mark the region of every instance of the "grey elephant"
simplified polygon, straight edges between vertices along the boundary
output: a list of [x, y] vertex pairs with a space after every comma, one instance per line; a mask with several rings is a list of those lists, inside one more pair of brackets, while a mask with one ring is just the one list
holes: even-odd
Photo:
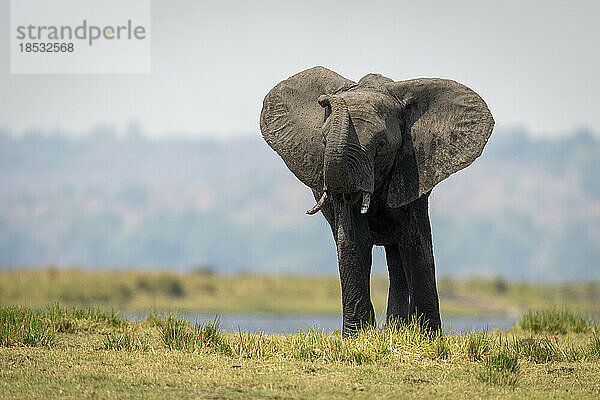
[[298, 179], [311, 188], [318, 203], [306, 213], [311, 214], [321, 211], [330, 225], [336, 243], [342, 293], [343, 335], [347, 337], [363, 325], [376, 323], [370, 296], [370, 275], [373, 244], [384, 246], [390, 279], [386, 322], [406, 322], [413, 314], [434, 330], [441, 326], [428, 207], [428, 197], [434, 185], [472, 163], [481, 153], [493, 129], [494, 120], [484, 101], [474, 91], [454, 81], [442, 79], [416, 79], [396, 82], [379, 74], [368, 74], [356, 83], [324, 67], [314, 67], [301, 72], [277, 84], [265, 97], [260, 118], [260, 128], [265, 141], [275, 150]]

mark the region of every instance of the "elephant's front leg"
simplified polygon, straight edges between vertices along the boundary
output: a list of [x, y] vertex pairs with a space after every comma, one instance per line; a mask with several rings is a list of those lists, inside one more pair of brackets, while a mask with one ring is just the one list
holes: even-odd
[[375, 316], [370, 297], [370, 278], [372, 250], [372, 245], [366, 215], [360, 213], [360, 205], [347, 195], [337, 195], [333, 198], [335, 217], [335, 230], [342, 295], [343, 319], [343, 335], [347, 336], [356, 332], [362, 325], [375, 325]]
[[402, 265], [409, 273], [410, 279], [409, 283], [410, 301], [410, 307], [409, 314], [423, 318], [423, 322], [426, 322], [431, 329], [438, 330], [441, 326], [438, 295], [436, 285], [435, 270], [431, 229], [428, 210], [428, 194], [403, 207], [401, 214], [402, 218], [402, 238], [398, 246]]

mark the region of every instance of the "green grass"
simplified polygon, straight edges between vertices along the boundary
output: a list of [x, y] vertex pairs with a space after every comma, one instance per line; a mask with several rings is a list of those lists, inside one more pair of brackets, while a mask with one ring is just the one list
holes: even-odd
[[590, 346], [590, 354], [594, 357], [596, 357], [600, 359], [600, 335], [598, 332], [594, 332], [592, 339], [589, 346]]
[[17, 346], [44, 346], [48, 347], [54, 345], [56, 336], [56, 327], [51, 323], [42, 315], [29, 309], [16, 307], [2, 307], [0, 310], [0, 346], [4, 347]]
[[[122, 311], [167, 310], [188, 310], [198, 312], [233, 313], [238, 312], [297, 313], [341, 314], [341, 299], [339, 278], [335, 276], [316, 277], [294, 276], [273, 277], [248, 275], [224, 276], [207, 273], [176, 274], [171, 272], [127, 271], [90, 271], [75, 269], [61, 269], [49, 267], [44, 269], [0, 270], [0, 305], [26, 305], [33, 308], [40, 309], [53, 302], [84, 308], [97, 307], [103, 310], [110, 310], [114, 307]], [[439, 279], [440, 308], [443, 314], [479, 315], [502, 314], [521, 315], [529, 309], [548, 309], [558, 305], [600, 316], [600, 282], [593, 282], [573, 284], [540, 285], [505, 281], [501, 279], [474, 279], [463, 280]], [[388, 278], [375, 276], [372, 281], [372, 299], [377, 315], [383, 315], [386, 309]]]
[[232, 352], [230, 345], [221, 331], [218, 317], [211, 323], [191, 325], [186, 321], [174, 317], [170, 314], [165, 321], [157, 320], [153, 322], [158, 328], [163, 345], [171, 350], [181, 350], [193, 352], [198, 350], [209, 351], [218, 351], [229, 356]]
[[146, 351], [150, 351], [153, 347], [150, 343], [150, 335], [146, 334], [139, 335], [133, 332], [106, 332], [103, 334], [102, 345], [103, 349], [108, 350]]
[[121, 328], [130, 324], [129, 322], [119, 317], [113, 310], [109, 312], [103, 311], [96, 307], [66, 307], [54, 302], [52, 305], [47, 307], [45, 312], [41, 314], [50, 320], [58, 332], [69, 333], [73, 333], [79, 331], [99, 331], [114, 328]]
[[206, 324], [191, 324], [176, 318], [174, 314], [154, 315], [143, 321], [133, 322], [124, 320], [116, 313], [105, 313], [95, 309], [72, 308], [54, 304], [38, 311], [23, 307], [0, 307], [0, 398], [47, 398], [51, 397], [102, 398], [150, 397], [155, 398], [332, 398], [346, 397], [365, 398], [495, 397], [522, 398], [594, 398], [600, 395], [600, 341], [597, 324], [584, 330], [568, 321], [578, 320], [580, 315], [566, 310], [551, 310], [524, 315], [524, 320], [533, 315], [552, 315], [551, 321], [562, 322], [565, 329], [557, 333], [556, 323], [541, 325], [534, 331], [524, 330], [522, 322], [508, 333], [482, 331], [462, 333], [449, 331], [430, 333], [414, 320], [408, 324], [365, 328], [351, 338], [343, 339], [339, 331], [331, 333], [315, 330], [303, 331], [293, 335], [269, 335], [245, 332], [225, 333], [220, 328], [218, 319]]
[[9, 306], [0, 308], [0, 346], [16, 346], [20, 345], [31, 346], [44, 346], [49, 347], [55, 344], [56, 333], [101, 332], [131, 326], [130, 322], [118, 317], [116, 313], [107, 313], [95, 308], [65, 307], [55, 303], [42, 310], [35, 311], [25, 307]]
[[520, 323], [520, 327], [525, 330], [535, 333], [546, 332], [563, 334], [568, 332], [583, 333], [591, 332], [594, 327], [594, 321], [590, 315], [574, 312], [565, 308], [560, 309], [554, 308], [549, 310], [529, 310], [527, 314], [523, 315]]
[[502, 346], [501, 343], [495, 353], [490, 355], [485, 358], [484, 364], [481, 368], [477, 376], [480, 381], [494, 385], [507, 386], [514, 389], [518, 382], [520, 375], [519, 353], [515, 351], [507, 346]]
[[467, 358], [472, 361], [478, 361], [482, 359], [489, 351], [491, 345], [491, 341], [486, 331], [479, 331], [481, 332], [476, 332], [470, 335], [466, 336], [464, 343], [464, 352]]

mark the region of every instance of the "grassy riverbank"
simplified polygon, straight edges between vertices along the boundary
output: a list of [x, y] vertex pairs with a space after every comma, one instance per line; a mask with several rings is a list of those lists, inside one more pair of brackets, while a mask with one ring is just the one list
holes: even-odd
[[[46, 268], [42, 269], [7, 271], [0, 270], [0, 305], [23, 304], [37, 309], [55, 301], [72, 306], [96, 305], [103, 309], [115, 308], [130, 311], [169, 310], [185, 310], [222, 313], [233, 312], [308, 313], [340, 313], [340, 285], [337, 277], [302, 277], [288, 276], [274, 277], [247, 275], [223, 276], [210, 273], [197, 273], [179, 274], [167, 272], [129, 271], [106, 271], [102, 272], [71, 269]], [[600, 282], [546, 285], [510, 282], [499, 279], [479, 279], [461, 280], [441, 279], [438, 284], [442, 313], [467, 315], [502, 314], [520, 315], [530, 308], [549, 308], [555, 306], [565, 306], [600, 316]], [[386, 305], [388, 285], [386, 277], [375, 277], [372, 282], [372, 296], [377, 315], [383, 315]]]
[[340, 333], [306, 332], [294, 335], [226, 334], [218, 329], [218, 323], [196, 326], [165, 316], [151, 316], [145, 321], [134, 323], [95, 309], [75, 309], [54, 305], [40, 311], [17, 307], [0, 307], [0, 398], [169, 398], [328, 398], [332, 397], [377, 398], [485, 397], [510, 398], [597, 398], [600, 394], [600, 326], [584, 315], [566, 311], [529, 312], [510, 333], [460, 333], [427, 334], [415, 323], [399, 328], [383, 328], [367, 330], [350, 339], [341, 339]]

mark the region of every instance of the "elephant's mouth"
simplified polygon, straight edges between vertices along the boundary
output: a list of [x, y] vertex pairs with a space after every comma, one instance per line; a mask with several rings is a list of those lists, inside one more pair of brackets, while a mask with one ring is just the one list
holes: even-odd
[[[325, 204], [329, 201], [330, 197], [326, 191], [325, 191], [314, 207], [306, 211], [307, 215], [312, 215], [320, 211]], [[371, 197], [371, 193], [364, 191], [362, 193], [361, 214], [367, 214], [370, 204]]]

